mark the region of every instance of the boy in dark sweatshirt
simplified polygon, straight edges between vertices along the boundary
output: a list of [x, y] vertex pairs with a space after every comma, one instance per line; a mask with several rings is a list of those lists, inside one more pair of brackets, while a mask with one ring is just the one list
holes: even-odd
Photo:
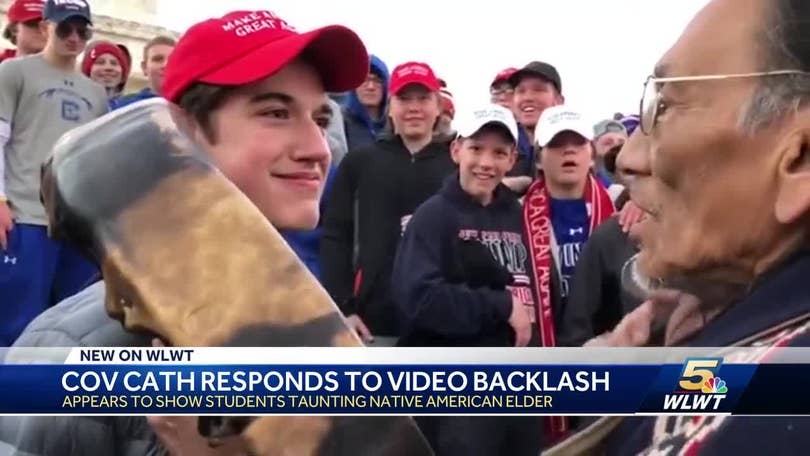
[[[523, 234], [521, 207], [514, 194], [501, 182], [516, 160], [517, 125], [511, 113], [499, 105], [486, 105], [458, 123], [459, 138], [451, 146], [452, 159], [459, 165], [459, 172], [446, 180], [442, 190], [419, 207], [408, 224], [395, 259], [392, 280], [392, 292], [398, 308], [401, 325], [399, 346], [524, 346], [538, 343], [538, 335], [534, 323], [536, 313], [532, 291], [527, 250]], [[538, 455], [541, 445], [541, 420], [535, 417], [473, 417], [424, 417], [418, 422], [438, 455]]]

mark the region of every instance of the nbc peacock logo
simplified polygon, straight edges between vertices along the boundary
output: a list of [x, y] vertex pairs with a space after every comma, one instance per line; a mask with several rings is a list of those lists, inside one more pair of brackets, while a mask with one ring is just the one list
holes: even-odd
[[674, 393], [665, 395], [663, 409], [674, 411], [701, 411], [718, 410], [721, 401], [726, 398], [728, 388], [725, 380], [718, 376], [722, 362], [722, 358], [692, 358], [685, 361], [681, 375]]
[[701, 391], [702, 393], [711, 394], [724, 394], [728, 392], [728, 389], [726, 385], [726, 382], [719, 377], [714, 377], [706, 380], [703, 384]]

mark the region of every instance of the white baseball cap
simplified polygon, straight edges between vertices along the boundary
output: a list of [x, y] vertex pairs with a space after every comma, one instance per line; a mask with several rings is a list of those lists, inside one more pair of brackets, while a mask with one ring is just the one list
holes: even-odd
[[485, 126], [489, 124], [497, 124], [506, 128], [509, 132], [516, 144], [518, 140], [518, 127], [515, 118], [511, 111], [499, 105], [493, 104], [488, 104], [477, 109], [467, 112], [463, 112], [455, 122], [455, 126], [460, 137], [470, 137], [474, 135]]
[[572, 131], [582, 136], [592, 142], [594, 132], [593, 123], [588, 121], [582, 113], [564, 105], [560, 105], [545, 109], [541, 116], [535, 129], [535, 140], [540, 147], [545, 147], [552, 141], [555, 136], [564, 131]]

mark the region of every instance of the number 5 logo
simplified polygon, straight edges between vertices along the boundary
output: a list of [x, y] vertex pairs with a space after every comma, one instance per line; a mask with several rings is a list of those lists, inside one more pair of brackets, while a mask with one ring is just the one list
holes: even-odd
[[722, 358], [699, 358], [695, 359], [687, 359], [684, 365], [684, 368], [680, 377], [679, 386], [682, 390], [691, 391], [700, 391], [704, 383], [708, 380], [715, 377], [722, 363]]

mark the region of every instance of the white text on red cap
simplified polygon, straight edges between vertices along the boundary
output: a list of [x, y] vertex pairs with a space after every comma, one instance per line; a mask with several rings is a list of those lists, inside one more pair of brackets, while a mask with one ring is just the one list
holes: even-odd
[[228, 32], [232, 32], [239, 37], [243, 37], [262, 30], [269, 29], [286, 30], [284, 31], [296, 32], [296, 29], [290, 25], [273, 13], [268, 11], [261, 11], [248, 14], [240, 18], [233, 19], [222, 26], [223, 30]]
[[42, 12], [43, 8], [43, 4], [40, 2], [26, 2], [22, 5], [27, 11], [32, 12]]
[[427, 76], [431, 73], [426, 66], [420, 65], [410, 65], [405, 67], [398, 70], [397, 73], [397, 77], [401, 78], [412, 74], [416, 74], [422, 76]]

